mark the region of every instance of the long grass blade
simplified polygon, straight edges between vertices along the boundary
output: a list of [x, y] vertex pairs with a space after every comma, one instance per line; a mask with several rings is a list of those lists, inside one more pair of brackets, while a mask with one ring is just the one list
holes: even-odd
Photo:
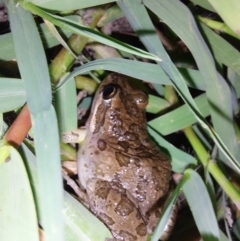
[[38, 167], [39, 185], [41, 200], [37, 205], [40, 207], [41, 218], [40, 222], [44, 229], [46, 241], [59, 241], [64, 240], [62, 212], [63, 200], [62, 181], [60, 165], [60, 156], [59, 141], [56, 116], [55, 112], [51, 104], [52, 98], [50, 79], [48, 72], [48, 68], [46, 59], [40, 37], [34, 20], [31, 14], [20, 7], [16, 7], [6, 2], [10, 19], [18, 65], [25, 84], [28, 106], [30, 111], [34, 134], [35, 146], [37, 157]]
[[[92, 61], [74, 69], [69, 75], [58, 84], [57, 88], [63, 85], [72, 78], [92, 70], [106, 70], [118, 72], [129, 76], [156, 84], [169, 85], [174, 85], [166, 74], [159, 66], [155, 64], [145, 63], [137, 61], [123, 59], [117, 58], [111, 58], [109, 59], [103, 59]], [[196, 89], [205, 90], [205, 86], [202, 81], [199, 71], [188, 69], [182, 68], [178, 69], [185, 78], [185, 80], [189, 87], [196, 88]]]

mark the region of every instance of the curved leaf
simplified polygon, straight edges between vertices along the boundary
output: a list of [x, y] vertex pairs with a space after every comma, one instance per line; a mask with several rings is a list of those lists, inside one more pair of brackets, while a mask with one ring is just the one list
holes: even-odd
[[24, 240], [39, 241], [38, 225], [34, 201], [27, 173], [23, 162], [20, 155], [13, 147], [9, 147], [10, 149], [10, 160], [0, 165], [0, 180], [1, 178], [0, 187], [1, 192], [0, 199], [1, 212], [0, 219], [0, 234], [1, 240]]

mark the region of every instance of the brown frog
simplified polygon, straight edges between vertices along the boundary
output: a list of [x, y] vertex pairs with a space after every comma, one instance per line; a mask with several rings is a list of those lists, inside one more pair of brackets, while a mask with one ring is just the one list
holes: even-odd
[[[134, 240], [143, 241], [147, 240], [147, 235], [151, 233], [158, 222], [162, 207], [166, 199], [169, 195], [169, 183], [171, 179], [171, 165], [169, 160], [159, 149], [149, 137], [147, 131], [147, 125], [145, 115], [145, 108], [148, 102], [148, 96], [142, 91], [133, 89], [128, 82], [127, 78], [120, 74], [112, 73], [102, 82], [95, 96], [92, 107], [90, 116], [86, 124], [85, 128], [80, 131], [82, 140], [84, 139], [78, 152], [78, 174], [81, 186], [86, 192], [86, 197], [84, 201], [88, 204], [91, 211], [103, 221], [111, 231], [115, 240], [134, 241]], [[167, 237], [161, 237], [162, 241]]]

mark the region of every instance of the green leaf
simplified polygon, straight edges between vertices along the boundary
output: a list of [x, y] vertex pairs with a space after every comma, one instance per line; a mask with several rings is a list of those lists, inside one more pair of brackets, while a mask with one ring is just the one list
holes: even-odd
[[13, 147], [9, 147], [10, 149], [10, 159], [6, 162], [0, 165], [0, 180], [1, 178], [0, 187], [1, 192], [0, 199], [1, 212], [0, 219], [0, 226], [1, 240], [25, 240], [38, 241], [39, 239], [38, 225], [34, 201], [27, 173], [23, 162], [20, 155]]

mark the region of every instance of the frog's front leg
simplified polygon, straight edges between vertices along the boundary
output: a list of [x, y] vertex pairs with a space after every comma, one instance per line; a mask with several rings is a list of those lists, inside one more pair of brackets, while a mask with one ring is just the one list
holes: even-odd
[[[71, 170], [75, 175], [77, 172], [77, 166], [76, 162], [63, 162], [62, 167], [62, 173], [63, 177], [67, 183], [75, 192], [80, 199], [83, 204], [88, 208], [89, 208], [89, 201], [88, 197], [86, 193], [82, 188], [78, 186], [74, 180], [70, 178], [68, 174], [69, 168], [69, 164], [71, 164]], [[67, 132], [63, 134], [62, 139], [64, 143], [80, 143], [85, 139], [86, 133], [86, 128], [84, 127], [82, 127], [78, 129], [73, 131]]]
[[147, 234], [147, 230], [146, 225], [140, 213], [137, 208], [132, 201], [128, 199], [126, 195], [118, 190], [113, 188], [109, 182], [103, 180], [97, 179], [90, 179], [87, 183], [87, 193], [89, 197], [90, 203], [90, 207], [93, 213], [99, 217], [105, 224], [110, 230], [115, 240], [130, 241], [135, 240], [142, 241], [146, 241]]
[[79, 143], [83, 142], [87, 134], [87, 131], [85, 126], [82, 127], [76, 130], [67, 132], [65, 133], [63, 133], [62, 137], [62, 141], [65, 143]]

